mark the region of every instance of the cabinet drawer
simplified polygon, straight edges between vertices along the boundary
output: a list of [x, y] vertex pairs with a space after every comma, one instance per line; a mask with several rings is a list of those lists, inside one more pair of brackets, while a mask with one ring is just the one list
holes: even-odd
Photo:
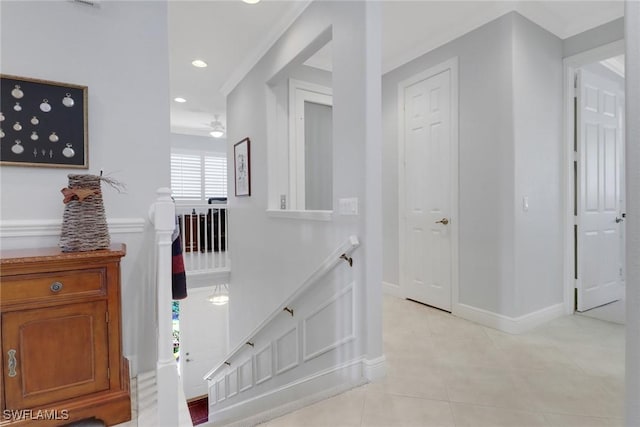
[[68, 296], [75, 296], [104, 295], [106, 291], [105, 269], [100, 268], [90, 270], [72, 271], [12, 276], [6, 276], [2, 278], [1, 286], [2, 304], [18, 301], [25, 301], [46, 298], [58, 298]]

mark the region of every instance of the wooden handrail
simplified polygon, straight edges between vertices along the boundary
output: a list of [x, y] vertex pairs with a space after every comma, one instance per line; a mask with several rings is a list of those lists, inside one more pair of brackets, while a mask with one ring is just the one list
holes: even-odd
[[340, 263], [344, 262], [344, 258], [349, 256], [360, 244], [357, 236], [351, 235], [347, 241], [330, 254], [316, 270], [286, 299], [262, 322], [243, 339], [239, 341], [238, 345], [226, 355], [222, 362], [217, 365], [203, 376], [204, 381], [212, 379], [219, 370], [228, 366], [229, 361], [249, 343], [258, 335], [260, 331], [279, 315], [295, 301], [299, 297], [320, 279]]

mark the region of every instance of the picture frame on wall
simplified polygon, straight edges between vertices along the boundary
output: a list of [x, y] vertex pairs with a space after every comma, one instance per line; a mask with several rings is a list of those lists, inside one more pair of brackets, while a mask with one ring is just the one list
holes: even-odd
[[250, 139], [247, 137], [234, 145], [234, 160], [235, 192], [235, 196], [251, 196], [250, 161]]
[[0, 161], [0, 165], [88, 169], [88, 125], [87, 86], [0, 74]]

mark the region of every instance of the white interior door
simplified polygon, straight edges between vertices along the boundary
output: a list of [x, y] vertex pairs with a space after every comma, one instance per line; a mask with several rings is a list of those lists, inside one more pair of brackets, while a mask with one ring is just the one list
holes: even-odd
[[622, 139], [622, 90], [616, 82], [605, 77], [583, 69], [578, 72], [577, 133], [578, 166], [577, 175], [577, 286], [578, 292], [577, 310], [584, 311], [620, 299], [624, 294], [623, 240], [622, 191], [624, 143]]
[[437, 74], [429, 76], [404, 88], [404, 119], [401, 124], [404, 128], [404, 174], [402, 178], [404, 187], [404, 205], [400, 209], [404, 219], [403, 254], [403, 292], [406, 297], [451, 312], [452, 298], [452, 241], [451, 237], [452, 193], [451, 167], [452, 163], [452, 110], [451, 69], [446, 69]]
[[203, 380], [203, 376], [226, 356], [228, 348], [228, 305], [218, 306], [212, 305], [207, 298], [213, 293], [214, 288], [209, 287], [200, 289], [189, 289], [189, 296], [180, 302], [180, 368], [185, 398], [190, 399], [208, 394], [207, 382]]

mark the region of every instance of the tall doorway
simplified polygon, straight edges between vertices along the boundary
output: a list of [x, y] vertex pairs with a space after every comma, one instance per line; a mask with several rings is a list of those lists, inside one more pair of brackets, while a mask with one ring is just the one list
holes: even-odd
[[458, 115], [457, 94], [457, 59], [452, 59], [401, 82], [398, 89], [399, 108], [400, 174], [400, 258], [401, 268], [400, 287], [404, 297], [451, 312], [457, 287], [457, 253], [458, 155], [457, 120]]
[[572, 248], [574, 253], [573, 274], [575, 290], [574, 295], [574, 308], [576, 312], [604, 320], [624, 323], [625, 274], [624, 255], [625, 186], [624, 179], [624, 55], [609, 56], [603, 58], [584, 62], [573, 70], [574, 89], [573, 128], [573, 197], [571, 203], [573, 210], [573, 237]]

